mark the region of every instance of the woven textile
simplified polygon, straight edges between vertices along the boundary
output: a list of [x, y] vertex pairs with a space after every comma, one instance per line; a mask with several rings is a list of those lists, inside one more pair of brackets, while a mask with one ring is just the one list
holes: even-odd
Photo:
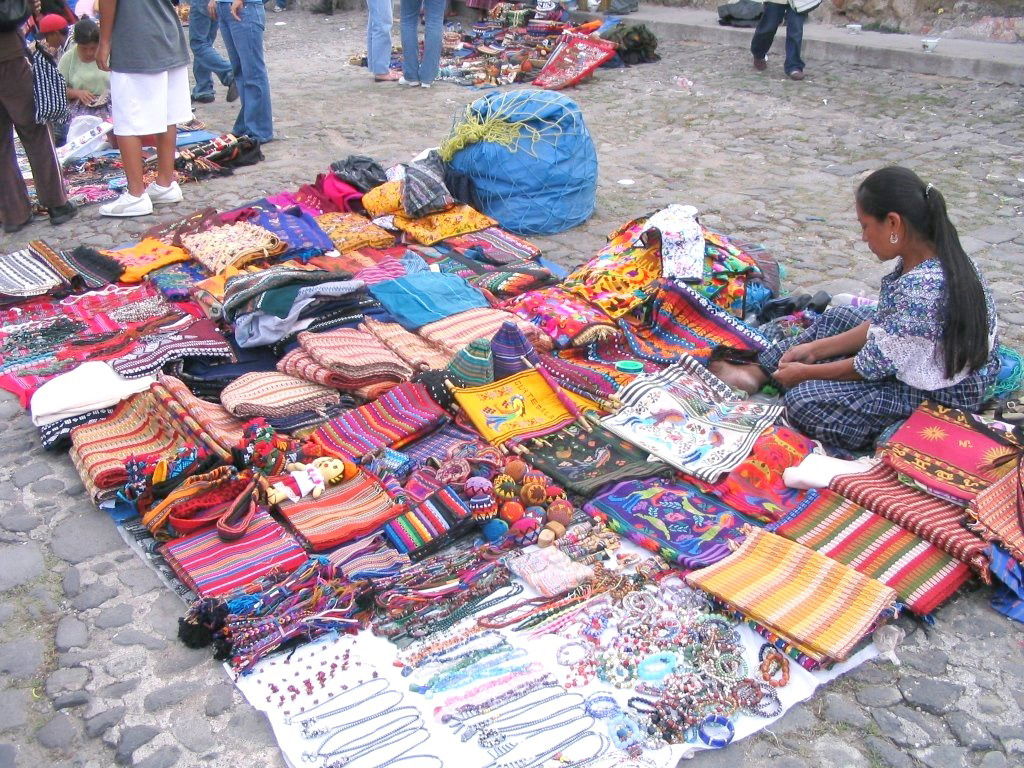
[[541, 249], [532, 243], [497, 227], [490, 227], [479, 231], [450, 238], [445, 241], [447, 245], [463, 251], [473, 248], [478, 248], [488, 262], [500, 265], [521, 261], [533, 261], [541, 255]]
[[664, 364], [673, 362], [684, 356], [695, 356], [706, 360], [712, 349], [720, 345], [746, 350], [761, 350], [769, 343], [761, 332], [739, 320], [698, 293], [694, 289], [662, 279], [658, 284], [656, 293], [643, 305], [619, 320], [619, 325], [631, 350], [640, 358]]
[[448, 350], [453, 355], [463, 347], [478, 338], [491, 338], [501, 327], [504, 322], [513, 320], [539, 352], [551, 351], [552, 346], [550, 338], [533, 325], [505, 311], [491, 308], [480, 308], [466, 311], [424, 326], [417, 332], [425, 339]]
[[399, 511], [381, 485], [366, 473], [360, 472], [350, 479], [329, 487], [319, 498], [308, 497], [294, 502], [289, 501], [280, 503], [280, 512], [295, 531], [301, 541], [315, 552], [324, 551], [374, 531], [396, 515]]
[[404, 328], [414, 331], [424, 326], [472, 309], [488, 308], [488, 302], [480, 290], [470, 285], [465, 279], [455, 275], [425, 271], [376, 284], [369, 289], [371, 293]]
[[741, 512], [761, 522], [773, 522], [793, 509], [805, 499], [806, 491], [788, 488], [783, 481], [783, 470], [797, 465], [815, 449], [817, 443], [791, 429], [777, 426], [768, 429], [757, 438], [749, 456], [717, 483], [697, 483], [701, 488]]
[[192, 262], [182, 262], [160, 268], [149, 273], [146, 277], [168, 301], [185, 301], [191, 298], [193, 286], [197, 283], [209, 277], [208, 272], [199, 264]]
[[541, 71], [532, 82], [534, 86], [552, 90], [557, 90], [574, 85], [593, 73], [602, 64], [616, 55], [616, 44], [606, 40], [565, 30]]
[[708, 482], [717, 481], [721, 475], [734, 469], [749, 455], [758, 436], [781, 414], [782, 406], [737, 399], [728, 387], [692, 358], [685, 358], [658, 374], [639, 376], [618, 394], [624, 408], [602, 420], [605, 427], [682, 471]]
[[287, 246], [279, 237], [256, 225], [248, 222], [240, 222], [197, 233], [184, 235], [182, 239], [183, 246], [193, 258], [214, 274], [220, 273], [231, 267], [240, 267], [258, 259], [268, 259], [278, 256], [286, 250]]
[[155, 226], [143, 233], [143, 237], [151, 237], [159, 240], [168, 245], [181, 246], [181, 239], [183, 235], [204, 231], [220, 225], [220, 220], [216, 209], [212, 207], [207, 207], [194, 212], [178, 220], [166, 224], [162, 223]]
[[498, 224], [495, 220], [467, 205], [457, 205], [447, 210], [418, 218], [410, 218], [398, 212], [394, 217], [394, 226], [420, 244], [431, 245], [451, 237], [492, 227]]
[[401, 358], [413, 369], [442, 369], [451, 361], [452, 355], [446, 350], [407, 330], [397, 323], [388, 323], [367, 317], [361, 325], [360, 329], [371, 333], [382, 343]]
[[690, 483], [651, 479], [624, 481], [607, 489], [585, 505], [584, 509], [589, 515], [606, 517], [613, 531], [658, 554], [670, 564], [686, 569], [701, 568], [716, 562], [730, 554], [730, 544], [743, 540], [742, 527], [751, 521], [713, 497], [703, 493]]
[[390, 542], [400, 553], [407, 554], [415, 561], [453, 542], [454, 538], [473, 524], [471, 509], [450, 486], [444, 486], [424, 501], [386, 524], [384, 528], [384, 534]]
[[831, 491], [825, 490], [808, 492], [808, 498], [769, 529], [781, 536], [821, 553], [893, 588], [911, 611], [927, 615], [951, 597], [971, 575], [968, 567], [910, 532]]
[[337, 548], [326, 554], [331, 565], [338, 567], [346, 578], [353, 581], [363, 578], [378, 578], [382, 576], [392, 575], [409, 565], [410, 561], [407, 555], [401, 554], [387, 544], [386, 538], [381, 532], [372, 536], [361, 538], [351, 543]]
[[239, 588], [276, 570], [286, 572], [293, 570], [307, 560], [307, 554], [294, 537], [262, 509], [256, 513], [245, 534], [238, 541], [222, 542], [215, 528], [209, 528], [165, 544], [160, 551], [179, 579], [202, 597], [218, 597]]
[[109, 417], [114, 411], [114, 407], [108, 407], [95, 410], [54, 421], [39, 427], [40, 441], [45, 450], [67, 450], [71, 445], [71, 432], [75, 427], [96, 422]]
[[[296, 293], [299, 287], [346, 279], [351, 276], [345, 272], [335, 272], [308, 265], [301, 265], [294, 262], [274, 265], [265, 269], [246, 272], [231, 272], [224, 282], [222, 295], [222, 315], [230, 321], [240, 314], [264, 308], [261, 301], [266, 294], [276, 288], [288, 287]], [[290, 307], [291, 301], [286, 304]]]
[[278, 418], [292, 416], [306, 411], [322, 409], [339, 403], [338, 392], [302, 379], [277, 372], [258, 372], [243, 375], [226, 387], [221, 394], [221, 402], [227, 410], [236, 416]]
[[404, 361], [372, 334], [355, 328], [342, 328], [321, 333], [299, 333], [298, 340], [303, 350], [316, 362], [334, 372], [338, 381], [344, 382], [344, 387], [349, 388], [386, 381], [398, 382], [411, 379], [413, 371]]
[[344, 389], [348, 386], [346, 378], [319, 363], [300, 347], [286, 354], [277, 364], [277, 370], [282, 373], [324, 386], [336, 389]]
[[569, 275], [562, 284], [563, 288], [604, 311], [609, 317], [616, 319], [628, 312], [645, 300], [657, 286], [657, 281], [662, 275], [662, 268], [659, 244], [637, 245], [638, 239], [643, 230], [642, 219], [625, 224], [609, 236], [609, 243], [592, 259]]
[[789, 640], [810, 658], [822, 663], [845, 660], [895, 604], [898, 595], [893, 589], [859, 573], [852, 568], [777, 535], [749, 526], [744, 531], [746, 538], [737, 550], [718, 562], [686, 576], [688, 584], [712, 595], [727, 605]]
[[885, 463], [900, 473], [908, 476], [919, 486], [937, 496], [964, 505], [1008, 471], [1012, 462], [997, 468], [991, 467], [992, 463], [1013, 453], [1012, 449], [984, 434], [974, 426], [965, 412], [926, 401], [920, 405], [907, 420], [885, 443], [883, 457]]
[[167, 245], [153, 238], [145, 238], [133, 246], [117, 250], [106, 251], [102, 252], [125, 267], [119, 281], [127, 283], [139, 282], [150, 272], [161, 267], [188, 260], [190, 254], [185, 250], [175, 246]]
[[157, 371], [170, 362], [190, 357], [215, 358], [234, 360], [234, 350], [210, 319], [185, 316], [146, 335], [132, 348], [123, 352], [110, 364], [122, 377], [137, 378]]
[[316, 217], [316, 222], [332, 241], [336, 249], [342, 254], [364, 247], [389, 248], [395, 241], [394, 236], [364, 217], [354, 213], [326, 213]]
[[506, 378], [499, 382], [477, 387], [455, 389], [455, 398], [474, 426], [486, 440], [494, 445], [501, 445], [509, 442], [516, 443], [529, 438], [542, 436], [560, 429], [573, 421], [574, 416], [538, 370], [528, 370]]
[[287, 248], [282, 254], [282, 258], [292, 258], [304, 260], [334, 248], [333, 242], [319, 226], [310, 214], [292, 209], [292, 211], [264, 211], [257, 216], [256, 223], [278, 237], [286, 244]]
[[106, 496], [128, 480], [124, 462], [133, 455], [147, 455], [168, 456], [187, 446], [185, 435], [172, 420], [165, 418], [152, 392], [143, 392], [121, 402], [107, 419], [77, 427], [72, 430], [71, 458], [85, 485], [95, 500]]
[[588, 432], [575, 422], [530, 444], [530, 453], [525, 458], [532, 466], [548, 475], [564, 488], [582, 496], [588, 496], [606, 484], [634, 478], [643, 478], [666, 473], [669, 467], [660, 462], [648, 460], [649, 454], [598, 425]]
[[372, 402], [343, 414], [317, 429], [311, 437], [329, 454], [349, 458], [360, 458], [385, 446], [399, 448], [427, 434], [449, 420], [448, 414], [437, 406], [422, 385], [410, 382], [402, 382]]
[[491, 340], [491, 347], [493, 359], [494, 378], [498, 380], [527, 369], [531, 365], [538, 365], [541, 361], [535, 349], [519, 327], [513, 322], [504, 322]]
[[409, 458], [418, 466], [422, 466], [429, 458], [443, 458], [464, 447], [470, 445], [481, 447], [485, 446], [479, 435], [472, 431], [463, 428], [451, 421], [423, 437], [405, 446], [401, 452]]
[[457, 353], [447, 367], [447, 371], [460, 386], [467, 387], [481, 386], [489, 384], [495, 380], [493, 358], [490, 342], [486, 339], [476, 339]]
[[902, 483], [893, 469], [881, 463], [868, 471], [860, 474], [837, 476], [830, 484], [829, 488], [852, 501], [896, 523], [970, 566], [987, 583], [989, 579], [986, 543], [966, 527], [964, 509]]
[[169, 375], [160, 375], [150, 389], [163, 413], [183, 431], [190, 439], [226, 460], [231, 458], [231, 450], [241, 440], [245, 422], [236, 418], [219, 404], [207, 402], [196, 397], [181, 380]]
[[1018, 562], [1024, 564], [1024, 506], [1022, 506], [1022, 493], [1024, 493], [1024, 472], [1018, 463], [1012, 471], [981, 492], [969, 505], [967, 511], [971, 529], [985, 540], [997, 542], [1013, 556]]
[[28, 248], [11, 253], [0, 255], [0, 296], [22, 298], [45, 294], [63, 284], [61, 276], [46, 262], [35, 257]]
[[557, 347], [582, 346], [609, 336], [619, 335], [619, 331], [612, 319], [600, 309], [590, 306], [586, 301], [556, 286], [528, 292], [505, 302], [504, 308], [541, 329], [552, 339]]

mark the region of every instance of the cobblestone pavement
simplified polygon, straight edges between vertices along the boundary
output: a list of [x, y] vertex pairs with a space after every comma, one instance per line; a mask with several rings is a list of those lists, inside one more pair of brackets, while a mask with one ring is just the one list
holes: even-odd
[[[811, 62], [803, 84], [783, 79], [778, 53], [766, 74], [754, 74], [746, 59], [716, 46], [665, 44], [661, 64], [600, 73], [596, 80], [574, 90], [598, 146], [601, 169], [598, 213], [583, 227], [539, 242], [564, 263], [580, 262], [598, 248], [607, 232], [628, 219], [673, 201], [698, 204], [708, 225], [767, 243], [785, 261], [789, 287], [872, 292], [884, 270], [860, 243], [851, 194], [861, 174], [884, 163], [899, 162], [914, 168], [946, 195], [967, 249], [985, 270], [999, 301], [1005, 338], [1021, 348], [1024, 313], [1024, 145], [1020, 89]], [[0, 412], [0, 743], [0, 766], [282, 766], [265, 718], [241, 701], [207, 651], [188, 651], [175, 640], [176, 623], [184, 608], [128, 550], [105, 515], [93, 509], [68, 458], [43, 453], [34, 430], [14, 399], [3, 394]], [[901, 619], [908, 633], [899, 667], [875, 662], [832, 684], [757, 738], [696, 758], [693, 765], [946, 767], [1024, 765], [1024, 630], [989, 609], [986, 589], [972, 585], [936, 613], [934, 628]], [[267, 146], [265, 163], [185, 190], [189, 205], [226, 207], [307, 181], [332, 161], [354, 151], [397, 162], [439, 142], [455, 113], [478, 94], [449, 84], [411, 91], [371, 83], [366, 73], [345, 63], [362, 42], [366, 16], [352, 11], [326, 19], [294, 11], [268, 20], [267, 43], [280, 142]], [[56, 244], [124, 242], [155, 221], [103, 221], [93, 207], [64, 229], [35, 224], [22, 239], [44, 237]], [[219, 101], [198, 114], [212, 126], [230, 127], [233, 111]]]

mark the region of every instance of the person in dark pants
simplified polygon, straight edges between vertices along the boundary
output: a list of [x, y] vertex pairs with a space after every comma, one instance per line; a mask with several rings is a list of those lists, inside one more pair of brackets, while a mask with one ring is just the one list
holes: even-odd
[[0, 218], [6, 233], [17, 232], [32, 222], [33, 214], [28, 193], [18, 166], [12, 128], [17, 132], [30, 164], [39, 203], [47, 208], [52, 225], [61, 225], [76, 216], [76, 208], [67, 198], [49, 126], [36, 123], [32, 72], [27, 56], [27, 49], [20, 31], [0, 31]]
[[784, 0], [765, 0], [762, 16], [755, 30], [750, 47], [753, 58], [753, 65], [756, 70], [763, 71], [767, 68], [766, 56], [771, 47], [777, 30], [784, 19], [786, 23], [786, 54], [784, 69], [787, 75], [794, 80], [804, 80], [804, 63], [801, 57], [801, 51], [803, 28], [808, 12], [798, 13]]

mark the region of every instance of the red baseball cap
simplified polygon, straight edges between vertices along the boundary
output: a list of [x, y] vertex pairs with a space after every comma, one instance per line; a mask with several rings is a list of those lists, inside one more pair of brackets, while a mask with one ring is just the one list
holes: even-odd
[[67, 21], [62, 15], [52, 13], [44, 15], [40, 20], [38, 27], [40, 34], [47, 34], [54, 32], [66, 30], [69, 26]]

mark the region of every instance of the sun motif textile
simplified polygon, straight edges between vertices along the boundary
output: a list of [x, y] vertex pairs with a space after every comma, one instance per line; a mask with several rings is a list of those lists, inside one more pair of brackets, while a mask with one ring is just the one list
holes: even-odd
[[755, 442], [749, 456], [717, 483], [698, 482], [698, 486], [734, 508], [761, 522], [773, 522], [790, 511], [803, 501], [806, 494], [803, 490], [788, 488], [783, 481], [783, 470], [797, 465], [813, 451], [817, 445], [814, 441], [787, 427], [773, 426], [760, 435]]
[[614, 43], [598, 38], [572, 32], [565, 31], [543, 67], [531, 84], [535, 86], [552, 90], [558, 90], [578, 83], [615, 55], [616, 47]]
[[889, 439], [884, 446], [883, 459], [886, 464], [928, 492], [963, 506], [1010, 470], [1012, 462], [997, 467], [992, 464], [1014, 453], [1013, 449], [982, 433], [964, 411], [925, 401]]
[[454, 390], [455, 398], [474, 426], [486, 440], [495, 446], [510, 442], [516, 443], [528, 438], [542, 436], [559, 429], [572, 422], [574, 417], [540, 372], [531, 369], [508, 377], [498, 382], [482, 386]]
[[712, 496], [703, 493], [691, 483], [653, 479], [624, 481], [606, 490], [584, 506], [584, 510], [593, 517], [607, 517], [611, 529], [642, 547], [658, 554], [670, 564], [686, 569], [702, 568], [720, 560], [730, 553], [730, 542], [739, 544], [743, 539], [741, 528], [752, 521]]
[[869, 511], [830, 490], [808, 491], [806, 500], [769, 529], [780, 535], [854, 568], [860, 572], [892, 587], [911, 611], [922, 615], [930, 613], [951, 597], [971, 577], [970, 569], [933, 545], [886, 519]]
[[602, 420], [604, 426], [687, 474], [708, 482], [716, 482], [721, 475], [734, 469], [749, 455], [758, 436], [781, 415], [782, 406], [737, 399], [727, 386], [692, 358], [686, 358], [657, 374], [639, 376], [618, 394], [624, 408]]
[[660, 462], [648, 460], [649, 454], [600, 426], [595, 426], [589, 433], [577, 423], [573, 423], [530, 444], [530, 453], [525, 459], [535, 468], [550, 476], [563, 488], [586, 497], [608, 483], [667, 473], [668, 467]]
[[704, 591], [789, 641], [810, 658], [825, 664], [845, 660], [895, 605], [898, 596], [893, 589], [817, 552], [782, 537], [748, 525], [743, 544], [728, 556], [714, 564], [685, 576], [690, 586]]

